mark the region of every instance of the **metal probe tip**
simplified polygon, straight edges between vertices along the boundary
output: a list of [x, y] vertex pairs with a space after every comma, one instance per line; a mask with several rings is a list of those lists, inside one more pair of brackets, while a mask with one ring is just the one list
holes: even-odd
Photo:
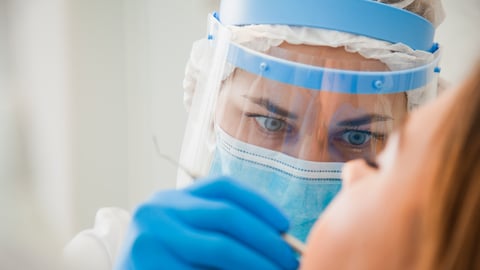
[[285, 233], [286, 234], [282, 234], [282, 238], [289, 244], [292, 249], [300, 255], [302, 255], [304, 252], [305, 248], [305, 244], [298, 239], [293, 236], [289, 234]]

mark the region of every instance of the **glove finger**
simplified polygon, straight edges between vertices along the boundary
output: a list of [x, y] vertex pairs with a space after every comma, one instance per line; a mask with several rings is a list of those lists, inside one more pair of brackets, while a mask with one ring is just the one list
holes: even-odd
[[188, 270], [195, 269], [184, 261], [178, 259], [178, 257], [166, 249], [163, 246], [157, 237], [153, 237], [147, 234], [143, 234], [132, 237], [128, 236], [126, 240], [129, 244], [121, 253], [118, 260], [113, 268], [116, 270], [139, 269], [149, 270], [160, 269], [167, 269]]
[[186, 226], [175, 217], [167, 214], [161, 209], [149, 206], [144, 206], [135, 212], [134, 220], [145, 220], [144, 216], [154, 217], [154, 220], [150, 219], [150, 222], [135, 222], [133, 229], [136, 233], [131, 247], [130, 256], [136, 268], [129, 269], [137, 269], [161, 267], [168, 269], [175, 269], [169, 266], [186, 265], [195, 269], [202, 268], [225, 269], [279, 269], [279, 267], [265, 258], [260, 254], [248, 248], [242, 244], [230, 238], [226, 235], [207, 231], [202, 231]]
[[289, 269], [298, 265], [296, 257], [293, 251], [283, 239], [280, 234], [267, 224], [242, 208], [227, 202], [219, 201], [211, 201], [199, 198], [197, 198], [192, 201], [192, 207], [198, 207], [195, 211], [187, 210], [179, 210], [174, 213], [179, 219], [197, 229], [204, 231], [212, 231], [224, 234], [243, 244], [261, 254], [279, 266]]
[[220, 177], [207, 180], [202, 180], [186, 190], [196, 196], [218, 200], [222, 200], [229, 201], [241, 207], [274, 228], [280, 232], [286, 232], [289, 225], [288, 219], [284, 215], [275, 205], [262, 196], [232, 178], [226, 177]]
[[212, 232], [202, 231], [195, 231], [189, 230], [188, 233], [190, 234], [188, 238], [197, 240], [202, 243], [201, 247], [195, 250], [191, 249], [189, 253], [183, 252], [184, 260], [189, 262], [193, 266], [200, 268], [227, 269], [241, 270], [248, 269], [283, 269], [258, 253], [236, 241], [223, 235]]
[[141, 231], [148, 232], [158, 237], [168, 246], [174, 248], [190, 247], [202, 243], [189, 242], [188, 238], [181, 240], [187, 243], [178, 242], [179, 234], [187, 234], [188, 230], [199, 230], [219, 233], [240, 243], [256, 252], [261, 254], [277, 265], [289, 269], [297, 266], [298, 262], [293, 251], [273, 228], [242, 208], [227, 201], [221, 201], [201, 198], [179, 191], [163, 192], [157, 196], [149, 203], [142, 206], [134, 215], [134, 220], [139, 221], [149, 220], [138, 225]]

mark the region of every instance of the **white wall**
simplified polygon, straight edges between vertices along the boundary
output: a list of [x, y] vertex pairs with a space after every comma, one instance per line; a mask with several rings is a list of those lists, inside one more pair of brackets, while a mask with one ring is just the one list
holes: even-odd
[[70, 19], [69, 40], [71, 48], [71, 78], [72, 96], [71, 100], [72, 128], [72, 182], [74, 222], [76, 232], [82, 227], [91, 226], [95, 212], [95, 208], [112, 205], [126, 207], [127, 186], [128, 180], [128, 112], [125, 80], [125, 35], [123, 26], [124, 20], [122, 1], [108, 0], [87, 0], [83, 1], [70, 1], [69, 5]]
[[24, 149], [27, 156], [18, 167], [24, 170], [17, 175], [28, 176], [28, 179], [7, 179], [19, 188], [34, 189], [31, 200], [62, 239], [71, 233], [73, 215], [70, 190], [71, 169], [69, 101], [69, 85], [68, 46], [65, 38], [67, 21], [66, 7], [64, 0], [45, 0], [41, 1], [11, 0], [2, 2], [2, 17], [4, 36], [4, 49], [9, 53], [5, 57], [7, 64], [4, 68], [6, 82], [3, 86], [2, 92], [7, 93], [11, 101], [10, 119], [13, 123], [8, 131], [15, 136], [8, 146], [17, 148], [17, 154]]
[[91, 226], [96, 209], [107, 206], [117, 206], [131, 209], [154, 191], [175, 186], [175, 168], [155, 155], [152, 137], [156, 136], [161, 151], [173, 158], [178, 159], [186, 116], [183, 106], [182, 78], [192, 42], [204, 35], [206, 27], [206, 15], [213, 10], [216, 2], [203, 0], [173, 1], [143, 0], [81, 0], [70, 1], [73, 93], [72, 101], [73, 127], [73, 170], [75, 229]]
[[[91, 227], [96, 210], [105, 206], [117, 206], [130, 209], [155, 190], [174, 186], [175, 170], [170, 164], [160, 162], [154, 154], [152, 140], [153, 133], [157, 136], [162, 151], [177, 159], [186, 116], [183, 108], [181, 83], [184, 68], [192, 42], [205, 34], [206, 14], [213, 9], [216, 1], [206, 0], [169, 1], [146, 0], [0, 0], [0, 83], [1, 111], [0, 140], [3, 150], [0, 158], [2, 179], [21, 175], [30, 178], [26, 183], [18, 182], [14, 185], [34, 189], [32, 199], [61, 239], [65, 240], [81, 229]], [[26, 150], [25, 159], [20, 160], [22, 173], [16, 174], [16, 154]], [[19, 128], [20, 137], [13, 128]]]
[[462, 80], [468, 73], [474, 63], [474, 61], [480, 57], [480, 0], [443, 0], [444, 7], [446, 11], [447, 16], [444, 22], [438, 28], [436, 37], [438, 42], [443, 46], [444, 52], [441, 62], [442, 71], [441, 76], [450, 82], [454, 84]]

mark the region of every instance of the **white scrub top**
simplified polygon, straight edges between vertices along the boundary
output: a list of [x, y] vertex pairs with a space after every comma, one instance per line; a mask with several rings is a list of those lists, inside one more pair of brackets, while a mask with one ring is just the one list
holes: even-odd
[[82, 269], [97, 270], [112, 270], [116, 259], [119, 253], [131, 218], [129, 213], [123, 209], [110, 207], [112, 208], [102, 208], [97, 213], [95, 219], [94, 227], [80, 232], [64, 247], [64, 259], [68, 270]]

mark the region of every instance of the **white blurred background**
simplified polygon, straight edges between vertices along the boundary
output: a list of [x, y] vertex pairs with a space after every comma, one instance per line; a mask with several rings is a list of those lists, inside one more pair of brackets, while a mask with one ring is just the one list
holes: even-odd
[[[60, 243], [67, 241], [78, 231], [92, 226], [96, 210], [101, 207], [116, 206], [130, 210], [156, 190], [175, 187], [175, 168], [156, 156], [151, 136], [156, 136], [162, 152], [178, 160], [186, 116], [183, 106], [182, 78], [192, 42], [204, 36], [207, 14], [216, 9], [219, 0], [0, 0], [0, 148], [0, 194], [11, 194], [12, 189], [29, 190], [23, 196], [12, 196], [18, 200], [30, 200], [44, 219], [47, 226], [54, 231]], [[437, 30], [437, 41], [443, 46], [442, 77], [452, 83], [458, 82], [466, 75], [479, 53], [480, 0], [443, 0], [448, 17]], [[14, 207], [9, 207], [10, 214], [18, 210]]]

